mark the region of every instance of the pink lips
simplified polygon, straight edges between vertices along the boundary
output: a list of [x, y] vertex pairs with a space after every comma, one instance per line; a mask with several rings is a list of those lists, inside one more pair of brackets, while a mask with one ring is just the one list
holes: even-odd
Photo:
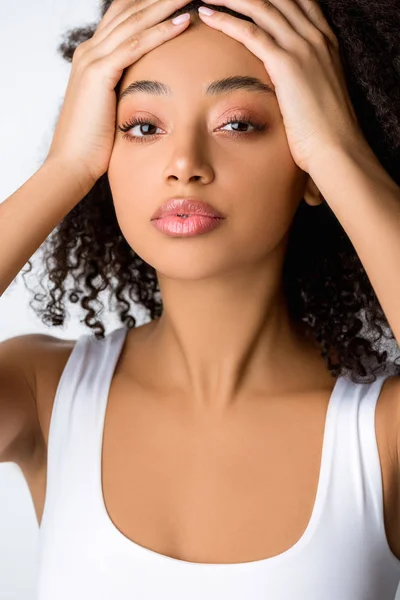
[[165, 217], [181, 215], [193, 215], [217, 218], [221, 219], [226, 218], [220, 212], [206, 202], [192, 198], [175, 198], [166, 201], [162, 206], [157, 209], [151, 218], [151, 220], [160, 219]]
[[185, 217], [173, 216], [168, 216], [152, 220], [151, 222], [154, 227], [166, 235], [173, 237], [191, 237], [210, 232], [217, 228], [224, 222], [223, 218], [210, 217], [199, 214], [193, 215]]

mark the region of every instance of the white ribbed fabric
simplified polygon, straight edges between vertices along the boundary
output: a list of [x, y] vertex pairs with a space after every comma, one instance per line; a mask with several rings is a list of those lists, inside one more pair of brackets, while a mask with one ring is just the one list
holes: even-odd
[[49, 433], [47, 487], [44, 512], [40, 530], [38, 585], [37, 600], [394, 600], [400, 577], [400, 562], [390, 550], [384, 530], [382, 481], [374, 421], [376, 405], [385, 377], [380, 377], [372, 384], [356, 384], [344, 377], [338, 378], [330, 399], [326, 418], [320, 474], [317, 495], [311, 518], [301, 539], [288, 550], [272, 558], [237, 564], [215, 564], [195, 563], [168, 557], [141, 546], [125, 537], [110, 520], [104, 504], [101, 482], [101, 454], [105, 413], [111, 381], [128, 329], [122, 326], [98, 341], [91, 333], [79, 338], [61, 376], [54, 402]]

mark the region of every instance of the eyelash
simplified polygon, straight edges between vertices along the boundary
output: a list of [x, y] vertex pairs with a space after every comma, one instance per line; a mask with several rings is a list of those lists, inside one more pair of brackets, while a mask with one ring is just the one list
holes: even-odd
[[[129, 130], [140, 124], [148, 124], [156, 127], [155, 123], [148, 119], [141, 117], [135, 117], [117, 128], [124, 133], [123, 138], [129, 141], [142, 143], [145, 142], [146, 138], [153, 138], [156, 134], [145, 135], [141, 137], [132, 136], [127, 133]], [[236, 123], [241, 123], [253, 126], [256, 131], [250, 132], [229, 132], [235, 137], [248, 136], [263, 131], [267, 125], [262, 125], [255, 123], [249, 119], [246, 119], [243, 115], [235, 114], [226, 122], [219, 126], [224, 128], [227, 124]]]

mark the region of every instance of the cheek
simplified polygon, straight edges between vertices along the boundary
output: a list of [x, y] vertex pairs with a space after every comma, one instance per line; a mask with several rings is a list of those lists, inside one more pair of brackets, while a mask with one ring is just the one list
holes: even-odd
[[138, 171], [132, 161], [132, 157], [130, 157], [124, 153], [120, 143], [115, 143], [110, 159], [108, 171], [108, 177], [113, 193], [120, 195], [123, 190], [129, 193], [129, 186], [133, 184], [134, 174]]
[[126, 161], [116, 158], [114, 154], [109, 162], [108, 177], [112, 198], [118, 224], [124, 237], [133, 250], [136, 251], [135, 245], [143, 236], [143, 230], [147, 223], [154, 209], [148, 205], [149, 199], [146, 195], [146, 187], [149, 194], [148, 186], [145, 186], [146, 178], [137, 175], [137, 170], [132, 168], [131, 164], [127, 165]]
[[137, 167], [132, 161], [132, 158], [128, 159], [122, 156], [120, 152], [114, 151], [110, 159], [108, 171], [108, 178], [115, 208], [116, 212], [122, 217], [126, 214], [127, 216], [139, 211], [140, 206], [146, 211], [146, 198], [144, 194], [149, 193], [148, 186], [146, 184], [147, 178], [142, 169]]
[[234, 240], [238, 240], [238, 246], [252, 253], [260, 255], [270, 251], [278, 245], [288, 233], [302, 196], [302, 183], [303, 179], [299, 170], [291, 165], [281, 169], [264, 166], [262, 177], [254, 178], [247, 188], [240, 193], [236, 190], [236, 200], [233, 207], [231, 225]]
[[287, 233], [291, 225], [295, 212], [293, 208], [294, 203], [286, 196], [279, 197], [279, 195], [270, 196], [266, 195], [247, 211], [242, 210], [240, 215], [232, 222], [232, 228], [237, 229], [233, 234], [233, 239], [238, 240], [238, 245], [242, 247], [242, 253], [245, 248], [255, 257], [271, 252], [281, 242]]

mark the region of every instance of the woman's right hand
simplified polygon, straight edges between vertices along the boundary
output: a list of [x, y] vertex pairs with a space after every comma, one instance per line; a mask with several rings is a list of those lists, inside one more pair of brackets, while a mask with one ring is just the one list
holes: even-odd
[[62, 164], [75, 165], [80, 175], [84, 174], [94, 184], [108, 169], [115, 137], [117, 99], [115, 89], [125, 69], [137, 61], [145, 54], [168, 40], [172, 39], [188, 27], [190, 20], [176, 26], [170, 20], [160, 23], [179, 8], [187, 4], [187, 0], [137, 0], [133, 5], [131, 0], [114, 0], [102, 19], [93, 37], [79, 45], [75, 51], [72, 62], [72, 68], [61, 112], [46, 161], [55, 159]]

